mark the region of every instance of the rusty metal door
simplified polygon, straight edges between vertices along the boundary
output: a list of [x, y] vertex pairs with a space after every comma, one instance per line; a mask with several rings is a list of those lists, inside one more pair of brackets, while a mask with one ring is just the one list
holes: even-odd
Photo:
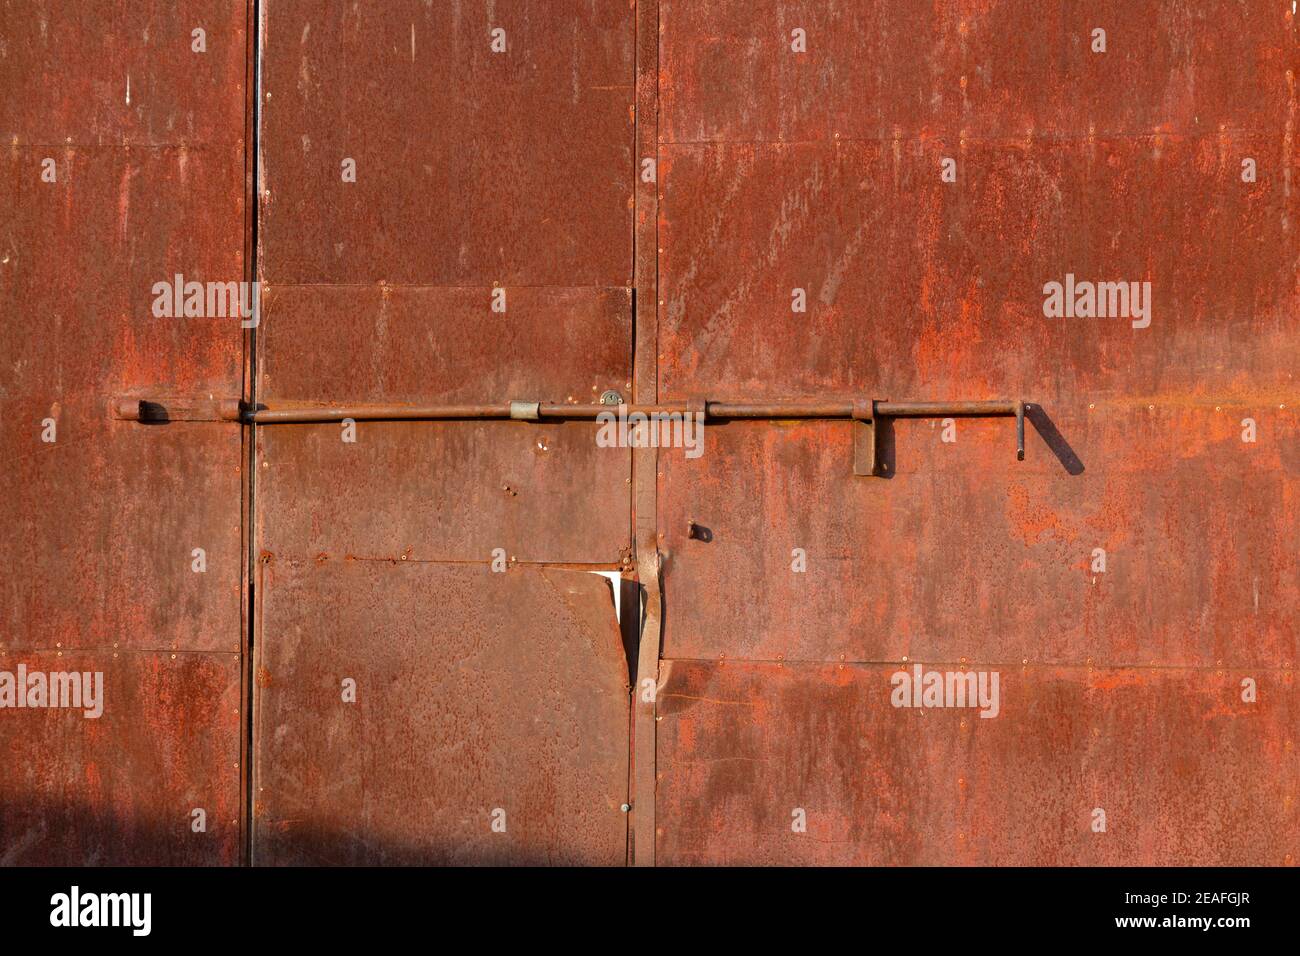
[[[628, 668], [610, 584], [631, 559], [630, 452], [598, 448], [590, 421], [342, 421], [257, 426], [254, 863], [621, 863], [626, 859], [629, 737]], [[258, 340], [256, 405], [269, 410], [373, 403], [596, 402], [606, 391], [628, 392], [632, 351], [633, 13], [627, 3], [391, 4], [336, 5], [278, 0], [263, 11], [259, 257], [263, 310]]]
[[234, 864], [241, 856], [242, 653], [241, 440], [239, 428], [180, 420], [145, 428], [114, 416], [120, 400], [131, 396], [239, 398], [245, 370], [241, 323], [225, 318], [159, 319], [152, 309], [154, 284], [182, 273], [192, 281], [241, 281], [245, 266], [245, 105], [249, 34], [245, 1], [41, 2], [0, 4], [0, 125], [5, 164], [0, 205], [0, 373], [0, 499], [5, 502], [0, 603], [0, 864]]
[[[1023, 463], [1006, 453], [1003, 423], [949, 418], [893, 423], [887, 475], [855, 476], [850, 422], [732, 422], [711, 427], [702, 458], [659, 453], [658, 509], [665, 615], [657, 704], [657, 863], [1292, 864], [1300, 837], [1295, 760], [1298, 518], [1297, 359], [1296, 25], [1293, 4], [1218, 2], [784, 2], [659, 0], [658, 399], [1025, 399], [1031, 428]], [[1000, 676], [1000, 707], [911, 706], [894, 692], [930, 671]], [[1145, 305], [1125, 315], [1084, 306], [1083, 282], [1151, 283]], [[1080, 307], [1060, 315], [1048, 300], [1051, 282], [1078, 289]]]
[[[0, 4], [0, 130], [8, 140], [0, 242], [2, 499], [10, 504], [0, 642], [0, 863], [27, 863], [1292, 864], [1300, 832], [1295, 751], [1300, 449], [1297, 445], [1296, 16], [1293, 4], [1212, 0], [972, 0], [930, 5], [903, 0], [591, 0], [354, 4], [267, 0], [254, 30], [247, 1]], [[260, 309], [252, 331], [225, 317], [159, 321], [149, 300], [159, 279], [250, 280], [255, 236]], [[601, 447], [596, 415], [615, 404], [706, 421], [702, 456], [674, 447]], [[102, 714], [13, 702], [30, 672], [103, 674]]]

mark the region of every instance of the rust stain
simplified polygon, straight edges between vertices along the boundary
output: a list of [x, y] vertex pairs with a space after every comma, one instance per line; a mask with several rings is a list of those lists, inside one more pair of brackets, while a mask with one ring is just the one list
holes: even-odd
[[1035, 544], [1046, 535], [1065, 542], [1075, 542], [1080, 535], [1064, 523], [1055, 511], [1032, 500], [1030, 487], [1017, 483], [1008, 488], [1007, 510], [1013, 533], [1027, 544]]

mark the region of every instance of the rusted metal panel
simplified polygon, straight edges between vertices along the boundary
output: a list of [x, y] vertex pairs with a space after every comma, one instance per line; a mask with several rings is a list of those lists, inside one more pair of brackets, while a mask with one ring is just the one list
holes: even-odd
[[[193, 401], [241, 394], [244, 334], [233, 320], [156, 318], [154, 284], [180, 274], [193, 281], [237, 281], [244, 277], [244, 99], [246, 3], [6, 3], [0, 7], [0, 132], [6, 142], [0, 160], [0, 351], [0, 495], [9, 505], [0, 558], [10, 570], [0, 588], [2, 670], [90, 668], [104, 675], [103, 715], [85, 720], [64, 710], [0, 709], [0, 749], [6, 753], [0, 832], [0, 859], [13, 863], [237, 863], [241, 854], [241, 456], [239, 428], [179, 421], [146, 426], [114, 418], [121, 397], [147, 393]], [[194, 808], [206, 812], [206, 831], [192, 830]]]
[[[9, 531], [0, 542], [0, 560], [22, 570], [1, 586], [8, 646], [159, 647], [232, 651], [240, 646], [240, 442], [237, 430], [178, 422], [149, 428], [113, 420], [112, 401], [121, 394], [239, 395], [242, 351], [240, 324], [230, 319], [158, 319], [152, 313], [152, 285], [180, 273], [200, 279], [239, 280], [243, 164], [236, 150], [131, 151], [76, 146], [54, 150], [56, 182], [41, 180], [42, 147], [13, 147], [4, 161], [8, 213], [0, 265], [0, 308], [17, 319], [0, 326], [0, 350], [6, 357], [0, 392], [0, 437], [10, 464], [0, 472], [0, 492], [13, 508]], [[192, 571], [194, 548], [206, 550], [208, 571]], [[43, 441], [46, 420], [54, 420], [53, 441]]]
[[[1298, 362], [1295, 223], [1300, 219], [1300, 191], [1291, 186], [1298, 156], [1283, 138], [1232, 134], [1194, 139], [1147, 136], [1093, 141], [1074, 139], [997, 143], [938, 136], [887, 143], [666, 146], [661, 152], [661, 399], [700, 395], [721, 400], [869, 394], [884, 398], [967, 398], [1024, 395], [1056, 415], [1112, 398], [1177, 406], [1193, 400], [1283, 403], [1295, 392], [1287, 376]], [[1042, 286], [1069, 274], [1088, 281], [1150, 281], [1153, 298], [1149, 327], [1133, 328], [1133, 319], [1046, 319]], [[940, 181], [942, 157], [956, 158], [958, 183]], [[1242, 183], [1242, 157], [1256, 157], [1259, 181]], [[807, 312], [792, 312], [795, 288], [805, 290]]]
[[[454, 863], [617, 864], [625, 858], [628, 742], [627, 668], [608, 581], [593, 573], [527, 567], [494, 574], [484, 564], [278, 559], [264, 565], [258, 665], [255, 864], [375, 864]], [[355, 682], [355, 703], [344, 702], [342, 688], [347, 678]]]
[[[262, 272], [269, 285], [261, 339], [259, 399], [484, 401], [504, 395], [523, 401], [589, 402], [611, 387], [627, 395], [631, 379], [630, 267], [632, 70], [630, 8], [568, 3], [516, 5], [488, 24], [486, 11], [411, 4], [409, 18], [388, 7], [341, 11], [289, 3], [267, 10], [263, 56], [267, 103], [263, 115], [264, 218]], [[357, 444], [341, 443], [338, 428], [259, 431], [262, 547], [275, 552], [344, 554], [486, 561], [498, 546], [520, 560], [619, 563], [630, 548], [628, 455], [595, 447], [595, 426], [515, 425], [361, 426]], [[370, 85], [379, 71], [392, 112], [375, 115]], [[296, 189], [339, 193], [326, 209], [293, 198]], [[337, 153], [358, 162], [357, 182], [343, 182]], [[505, 30], [505, 52], [493, 53], [491, 29]], [[357, 495], [356, 488], [388, 488], [384, 495]]]
[[240, 654], [111, 649], [0, 651], [0, 674], [16, 676], [22, 664], [30, 681], [34, 673], [102, 674], [96, 717], [82, 707], [12, 708], [0, 711], [0, 754], [6, 770], [0, 777], [0, 865], [227, 865], [239, 862], [242, 792], [239, 787], [242, 738], [240, 731]]
[[629, 548], [628, 453], [597, 447], [595, 423], [428, 423], [359, 423], [356, 443], [343, 443], [338, 424], [275, 426], [259, 429], [260, 455], [259, 495], [261, 548], [277, 554], [343, 556], [472, 561], [490, 561], [496, 548], [518, 561], [618, 564]]
[[[161, 147], [244, 144], [247, 0], [137, 0], [128, 4], [115, 0], [10, 0], [0, 5], [0, 85], [7, 92], [0, 106], [0, 137], [6, 144], [48, 146]], [[229, 237], [237, 249], [239, 236]]]
[[[1163, 2], [1050, 5], [1024, 3], [664, 3], [661, 7], [658, 401], [1027, 400], [1026, 461], [1006, 455], [1005, 422], [892, 421], [876, 434], [885, 480], [854, 476], [853, 426], [846, 422], [710, 423], [701, 459], [661, 451], [657, 505], [664, 567], [666, 685], [658, 694], [658, 862], [1284, 863], [1295, 850], [1295, 811], [1264, 768], [1289, 751], [1300, 585], [1297, 569], [1297, 365], [1296, 18], [1288, 6]], [[925, 737], [888, 703], [888, 672], [917, 658], [1016, 671], [1024, 692], [995, 721], [926, 716]], [[1151, 283], [1148, 316], [1047, 318], [1045, 284], [1068, 281]], [[1122, 796], [1128, 829], [1120, 841], [1088, 842], [1088, 821], [1062, 806], [1103, 787]], [[816, 841], [792, 832], [787, 795], [809, 780], [823, 821]], [[1269, 711], [1238, 701], [1245, 668], [1287, 685]], [[1092, 52], [1093, 28], [1106, 29], [1106, 53]], [[966, 782], [945, 797], [947, 766]], [[791, 50], [794, 29], [805, 31], [807, 53]]]
[[[1090, 0], [1077, 3], [1045, 3], [1040, 0], [964, 0], [926, 5], [907, 0], [710, 0], [663, 0], [660, 93], [667, 141], [794, 141], [904, 137], [919, 131], [961, 132], [969, 137], [1008, 137], [1236, 130], [1266, 127], [1280, 131], [1292, 102], [1282, 75], [1296, 66], [1295, 17], [1288, 4], [1208, 0]], [[1094, 52], [1094, 29], [1105, 29], [1106, 52]], [[804, 52], [796, 52], [794, 30], [804, 30]]]
[[[264, 572], [258, 630], [255, 862], [622, 862], [626, 859], [629, 752], [628, 668], [606, 580], [527, 565], [542, 562], [631, 568], [631, 453], [597, 446], [594, 421], [537, 421], [360, 421], [350, 442], [340, 423], [257, 425], [256, 508]], [[524, 418], [537, 402], [588, 406], [609, 389], [632, 401], [633, 28], [633, 5], [570, 0], [499, 5], [399, 3], [342, 7], [294, 1], [264, 7], [260, 265], [264, 296], [255, 405], [518, 405]], [[340, 703], [338, 675], [358, 678], [359, 704]], [[506, 812], [506, 832], [492, 830], [494, 809]]]
[[[996, 662], [1216, 664], [1262, 666], [1296, 660], [1300, 604], [1300, 568], [1293, 544], [1300, 522], [1295, 413], [1261, 406], [1204, 406], [1173, 411], [1113, 403], [1053, 423], [1070, 441], [1064, 464], [1031, 425], [1026, 461], [1017, 463], [1006, 447], [1005, 424], [975, 420], [956, 423], [957, 442], [948, 445], [940, 422], [898, 421], [889, 428], [893, 480], [869, 480], [854, 476], [849, 423], [729, 423], [706, 425], [705, 454], [691, 461], [675, 449], [661, 453], [660, 525], [670, 557], [666, 569], [666, 657], [813, 660], [979, 659]], [[1240, 421], [1254, 414], [1267, 425], [1259, 444], [1242, 443]], [[1094, 571], [1096, 548], [1107, 551], [1105, 572]], [[692, 539], [687, 530], [691, 520], [708, 532]], [[806, 571], [796, 571], [797, 548], [806, 553]]]
[[[183, 423], [149, 426], [110, 421], [102, 404], [89, 396], [70, 395], [38, 408], [32, 400], [5, 405], [2, 442], [11, 459], [0, 482], [0, 492], [10, 504], [9, 527], [0, 546], [0, 560], [22, 572], [7, 575], [0, 590], [5, 629], [0, 645], [7, 648], [157, 648], [236, 652], [241, 646], [240, 586], [239, 436], [237, 427]], [[40, 445], [41, 421], [52, 414], [59, 424], [57, 444]], [[195, 572], [195, 549], [203, 549], [204, 572]]]
[[[524, 0], [506, 5], [393, 3], [344, 6], [282, 0], [266, 10], [263, 55], [263, 267], [272, 283], [371, 282], [483, 285], [622, 286], [630, 285], [633, 104], [632, 5], [588, 0]], [[343, 183], [343, 160], [356, 161], [356, 182]], [[505, 48], [494, 53], [495, 29]]]
[[[1281, 865], [1293, 863], [1300, 849], [1293, 734], [1300, 706], [1291, 669], [1009, 668], [1001, 671], [998, 717], [983, 720], [975, 708], [894, 708], [892, 676], [903, 665], [801, 664], [664, 661], [665, 683], [659, 694], [659, 864], [982, 865]], [[1258, 701], [1243, 702], [1241, 681], [1256, 680]], [[1094, 829], [1098, 808], [1105, 812], [1105, 832]], [[799, 809], [807, 829], [795, 830]]]
[[[7, 401], [47, 388], [113, 394], [141, 388], [174, 393], [238, 391], [241, 350], [240, 324], [229, 319], [160, 319], [153, 316], [154, 282], [171, 281], [178, 272], [198, 281], [236, 281], [242, 276], [242, 153], [234, 148], [143, 150], [74, 146], [12, 146], [3, 155], [6, 218], [0, 264], [5, 310], [28, 319], [28, 323], [6, 323], [4, 345], [13, 362], [3, 373]], [[46, 168], [53, 169], [54, 182], [41, 179]]]
[[[630, 551], [628, 453], [597, 447], [595, 424], [533, 423], [358, 424], [354, 443], [345, 443], [339, 424], [260, 429], [261, 546], [269, 551], [386, 557], [407, 551], [415, 559], [488, 560], [497, 547], [524, 561], [618, 563]], [[626, 289], [592, 290], [532, 288], [508, 289], [509, 313], [492, 315], [489, 290], [429, 288], [280, 287], [271, 291], [263, 318], [261, 400], [312, 398], [324, 402], [445, 400], [452, 403], [504, 399], [590, 404], [609, 388], [626, 394], [631, 352], [631, 299]], [[359, 495], [357, 488], [382, 488], [384, 493]]]
[[506, 288], [507, 313], [491, 312], [492, 290], [457, 287], [274, 286], [264, 290], [260, 401], [311, 399], [326, 402], [481, 402], [510, 399], [563, 403], [595, 403], [611, 388], [630, 400], [632, 323], [630, 291], [626, 288], [588, 289], [537, 287]]
[[[714, 426], [703, 460], [665, 456], [661, 531], [681, 547], [668, 567], [669, 587], [690, 610], [669, 616], [668, 655], [786, 657], [873, 659], [887, 652], [968, 653], [976, 640], [999, 659], [1150, 661], [1280, 660], [1294, 658], [1298, 589], [1288, 540], [1295, 525], [1293, 368], [1297, 361], [1293, 155], [1279, 137], [1235, 130], [1209, 137], [1048, 138], [998, 143], [939, 130], [886, 143], [666, 145], [663, 149], [661, 373], [665, 399], [703, 393], [732, 399], [866, 393], [923, 398], [1011, 393], [1036, 397], [1042, 443], [1031, 437], [1028, 462], [1010, 464], [984, 438], [992, 425], [962, 422], [957, 444], [941, 445], [933, 426], [899, 423], [894, 429], [897, 482], [861, 488], [844, 470], [846, 428], [808, 426], [790, 432]], [[1126, 320], [1045, 320], [1042, 285], [1067, 275], [1147, 278], [1155, 291], [1151, 326], [1137, 330]], [[1108, 575], [1088, 583], [1089, 554], [1097, 546], [1117, 552]], [[776, 590], [768, 603], [695, 601], [720, 590], [745, 594]], [[815, 550], [811, 580], [790, 573], [792, 548]], [[1240, 182], [1242, 155], [1257, 156], [1265, 173], [1254, 185]], [[713, 542], [684, 540], [688, 519], [717, 528]], [[1240, 497], [1255, 521], [1228, 521], [1222, 502]], [[1268, 434], [1258, 446], [1239, 440], [1247, 416]], [[958, 183], [943, 183], [938, 173], [944, 155], [958, 157]], [[794, 288], [807, 292], [808, 313], [791, 312]]]

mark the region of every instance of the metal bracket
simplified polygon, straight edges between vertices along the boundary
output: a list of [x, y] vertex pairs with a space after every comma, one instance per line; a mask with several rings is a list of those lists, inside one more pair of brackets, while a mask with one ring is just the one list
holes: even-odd
[[1017, 461], [1023, 461], [1025, 456], [1025, 414], [1026, 404], [1022, 401], [1017, 401], [1015, 407], [1015, 413], [1017, 433]]
[[877, 453], [875, 399], [854, 401], [852, 411], [854, 446], [854, 476], [876, 476], [879, 463]]

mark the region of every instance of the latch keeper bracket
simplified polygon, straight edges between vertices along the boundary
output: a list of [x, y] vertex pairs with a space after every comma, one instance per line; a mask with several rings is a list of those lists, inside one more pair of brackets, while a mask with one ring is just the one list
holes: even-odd
[[870, 399], [854, 400], [852, 410], [854, 445], [854, 476], [876, 476], [879, 463], [877, 453], [875, 399]]

